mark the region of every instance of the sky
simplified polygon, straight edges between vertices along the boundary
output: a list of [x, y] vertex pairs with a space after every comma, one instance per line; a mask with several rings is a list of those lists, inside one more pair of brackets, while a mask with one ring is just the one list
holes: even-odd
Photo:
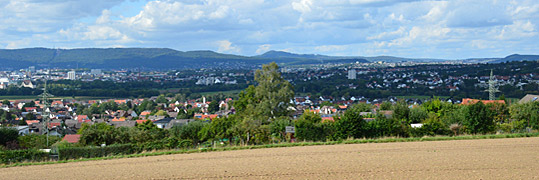
[[261, 54], [270, 50], [277, 50], [303, 54], [319, 54], [343, 56], [376, 56], [385, 55], [416, 58], [460, 59], [482, 57], [504, 57], [511, 54], [539, 54], [539, 0], [462, 0], [440, 1], [398, 0], [199, 0], [164, 0], [160, 1], [138, 0], [0, 0], [0, 49], [12, 49], [38, 47], [55, 48], [94, 48], [127, 47], [170, 48], [181, 51], [200, 50], [210, 50], [223, 53], [251, 56]]

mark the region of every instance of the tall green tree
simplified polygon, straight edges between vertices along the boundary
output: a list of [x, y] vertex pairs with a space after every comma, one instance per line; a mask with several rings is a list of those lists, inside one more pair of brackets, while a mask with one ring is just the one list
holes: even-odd
[[539, 129], [539, 101], [533, 101], [535, 102], [522, 103], [514, 104], [509, 107], [509, 111], [512, 118], [516, 120], [525, 121], [526, 127], [529, 127], [535, 129]]
[[481, 102], [479, 102], [468, 106], [467, 105], [468, 111], [467, 115], [466, 113], [466, 118], [463, 124], [465, 127], [467, 132], [472, 134], [481, 133], [483, 134], [488, 133], [494, 131], [495, 125], [493, 118], [493, 114], [491, 110]]
[[393, 117], [398, 120], [408, 121], [409, 119], [410, 109], [409, 109], [407, 104], [403, 101], [399, 101], [396, 105], [393, 106], [394, 114], [393, 112]]
[[256, 143], [262, 143], [269, 140], [270, 134], [271, 136], [269, 123], [280, 117], [286, 117], [290, 115], [288, 108], [292, 105], [290, 101], [294, 98], [294, 93], [292, 85], [282, 77], [277, 64], [273, 62], [269, 64], [263, 65], [262, 69], [256, 71], [255, 76], [256, 86], [251, 85], [239, 94], [239, 100], [233, 104], [238, 115], [237, 122], [233, 129], [238, 138], [245, 144]]
[[336, 139], [345, 139], [350, 137], [357, 138], [361, 138], [365, 136], [365, 129], [366, 123], [363, 119], [360, 113], [362, 109], [358, 106], [354, 105], [346, 111], [342, 117], [340, 119], [336, 120], [334, 125], [335, 127], [335, 135]]
[[294, 121], [295, 129], [295, 137], [300, 141], [304, 140], [305, 141], [324, 141], [332, 137], [328, 137], [333, 135], [333, 123], [328, 123], [322, 122], [321, 116], [310, 111], [306, 111], [301, 117]]
[[286, 109], [292, 104], [290, 102], [294, 96], [294, 92], [291, 84], [281, 76], [278, 65], [274, 62], [263, 66], [261, 70], [257, 70], [255, 73], [255, 80], [258, 84], [255, 88], [255, 92], [254, 97], [257, 101], [255, 107], [255, 114], [259, 116], [268, 117], [272, 119], [282, 116], [288, 116], [290, 112]]

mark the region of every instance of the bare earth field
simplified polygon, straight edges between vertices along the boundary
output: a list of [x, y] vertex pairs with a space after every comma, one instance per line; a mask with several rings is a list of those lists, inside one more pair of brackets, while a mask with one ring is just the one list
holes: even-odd
[[0, 179], [410, 179], [539, 179], [539, 137], [533, 138], [522, 138], [421, 142], [386, 143], [382, 144], [360, 144], [296, 147], [185, 154], [109, 160], [92, 161], [46, 165], [4, 168], [0, 169]]

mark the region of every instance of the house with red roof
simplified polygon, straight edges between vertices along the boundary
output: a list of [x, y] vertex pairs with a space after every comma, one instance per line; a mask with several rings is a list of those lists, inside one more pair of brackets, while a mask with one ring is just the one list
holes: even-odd
[[69, 135], [65, 135], [63, 139], [61, 140], [69, 142], [70, 143], [78, 143], [80, 139], [80, 136], [82, 135], [78, 134], [67, 134]]
[[53, 101], [51, 104], [51, 106], [56, 108], [60, 108], [64, 106], [64, 103], [61, 101]]
[[145, 111], [141, 112], [140, 116], [146, 116], [151, 114], [151, 111]]
[[481, 102], [484, 104], [496, 103], [501, 104], [505, 104], [505, 101], [503, 100], [482, 100], [467, 98], [463, 98], [462, 103], [461, 101], [461, 105], [471, 105], [476, 103]]
[[89, 122], [91, 121], [88, 117], [87, 115], [78, 115], [75, 117], [75, 121], [76, 120], [80, 123], [85, 122]]
[[212, 120], [219, 117], [219, 115], [217, 114], [207, 114], [195, 113], [194, 116], [195, 119], [197, 119], [208, 120], [206, 119]]
[[37, 107], [26, 107], [24, 108], [26, 112], [31, 112], [29, 111], [36, 112], [37, 111]]

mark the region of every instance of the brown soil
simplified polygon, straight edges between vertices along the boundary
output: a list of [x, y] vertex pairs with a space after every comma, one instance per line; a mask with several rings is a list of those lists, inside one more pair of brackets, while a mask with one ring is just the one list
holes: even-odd
[[122, 159], [91, 161], [59, 164], [4, 168], [0, 169], [0, 179], [7, 179], [232, 179], [386, 179], [539, 179], [539, 137], [531, 138], [499, 139], [397, 143], [315, 146], [279, 148], [184, 154]]

